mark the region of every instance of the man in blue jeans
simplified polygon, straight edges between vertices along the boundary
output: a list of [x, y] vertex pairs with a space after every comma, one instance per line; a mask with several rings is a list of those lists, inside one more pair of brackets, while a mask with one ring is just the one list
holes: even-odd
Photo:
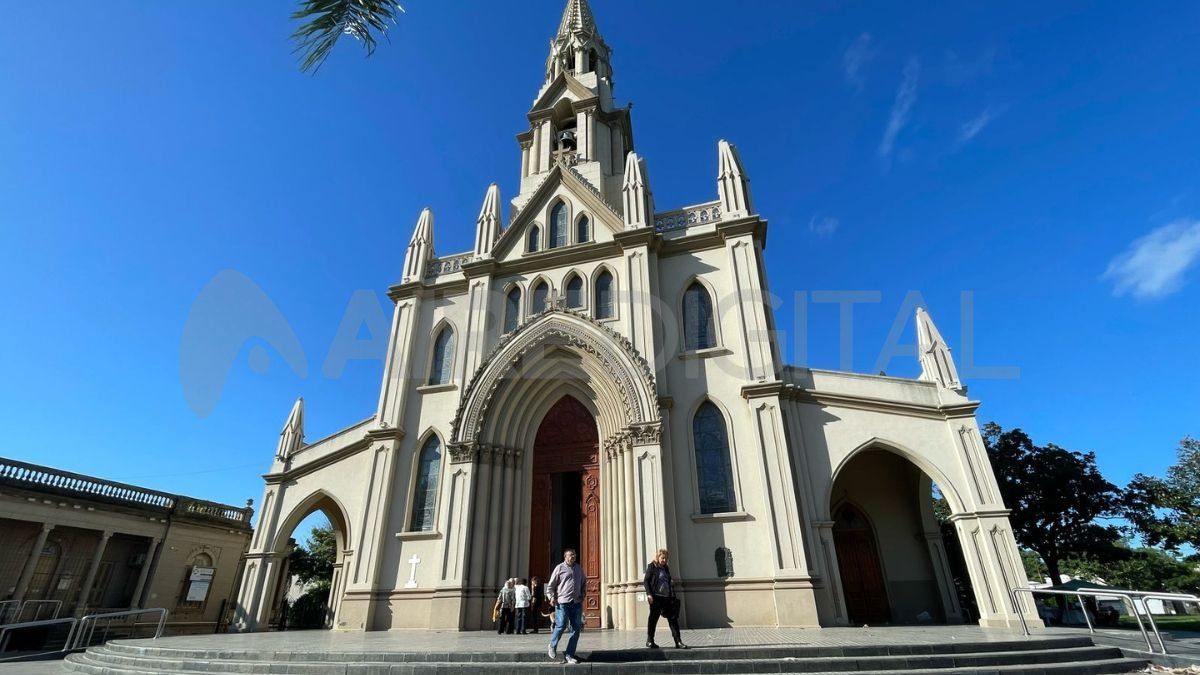
[[582, 628], [582, 604], [585, 591], [586, 575], [577, 561], [576, 551], [568, 548], [564, 553], [564, 562], [557, 565], [546, 584], [546, 596], [555, 611], [555, 624], [547, 652], [548, 657], [553, 660], [557, 660], [557, 647], [568, 620], [571, 625], [572, 633], [568, 641], [565, 652], [565, 661], [569, 664], [575, 664], [579, 662], [575, 655], [578, 642]]

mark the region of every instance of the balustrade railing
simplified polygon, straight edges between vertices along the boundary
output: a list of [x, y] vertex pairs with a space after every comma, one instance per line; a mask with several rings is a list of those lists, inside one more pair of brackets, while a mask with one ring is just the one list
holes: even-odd
[[671, 211], [655, 214], [655, 227], [657, 231], [662, 232], [684, 229], [692, 225], [703, 224], [722, 220], [722, 214], [719, 200], [708, 203], [702, 204]]
[[0, 457], [0, 484], [36, 491], [48, 491], [67, 496], [89, 499], [97, 499], [157, 509], [183, 515], [200, 515], [249, 526], [253, 511], [249, 506], [241, 509], [227, 505], [194, 499], [52, 468]]
[[0, 458], [0, 483], [40, 489], [49, 489], [83, 496], [104, 498], [129, 503], [169, 509], [175, 505], [175, 496], [139, 487], [4, 458]]
[[184, 513], [205, 516], [242, 523], [249, 525], [254, 510], [248, 506], [244, 508], [238, 508], [223, 504], [187, 498], [183, 498], [181, 509]]
[[436, 258], [430, 261], [425, 274], [426, 279], [432, 279], [445, 274], [449, 274], [461, 271], [461, 267], [463, 263], [470, 260], [473, 254], [471, 253], [465, 253], [441, 258]]

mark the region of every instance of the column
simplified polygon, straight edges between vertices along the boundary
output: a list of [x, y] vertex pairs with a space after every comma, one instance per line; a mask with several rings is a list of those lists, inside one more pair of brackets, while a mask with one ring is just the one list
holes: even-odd
[[521, 142], [521, 174], [522, 178], [528, 177], [530, 173], [529, 161], [530, 159], [530, 146], [528, 142]]
[[539, 165], [542, 171], [549, 171], [553, 165], [553, 151], [555, 143], [553, 133], [553, 127], [550, 119], [547, 119], [540, 123], [540, 135], [541, 143], [539, 151]]
[[140, 609], [143, 605], [143, 594], [151, 566], [153, 562], [154, 556], [160, 543], [160, 539], [154, 538], [150, 540], [145, 556], [145, 559], [141, 567], [137, 581], [130, 602], [130, 609]]
[[75, 612], [78, 617], [86, 612], [87, 606], [88, 598], [94, 582], [102, 556], [106, 548], [107, 544], [113, 533], [110, 531], [103, 531], [93, 555], [84, 583], [80, 589]]
[[962, 613], [949, 564], [941, 532], [923, 532], [924, 538], [942, 598], [947, 623], [962, 621]]
[[40, 557], [50, 531], [56, 526], [50, 523], [43, 523], [42, 528], [36, 540], [21, 574], [13, 599], [19, 602], [23, 601], [38, 561]]
[[823, 590], [827, 602], [821, 604], [833, 608], [832, 622], [836, 625], [848, 625], [849, 623], [843, 600], [843, 593], [833, 532], [834, 521], [814, 521], [813, 524], [817, 531], [820, 548], [820, 563], [819, 568], [825, 581]]
[[628, 440], [622, 446], [623, 453], [622, 464], [626, 480], [625, 490], [623, 494], [625, 502], [623, 512], [623, 516], [629, 541], [626, 557], [622, 562], [622, 580], [626, 583], [625, 606], [627, 622], [625, 628], [630, 629], [636, 627], [636, 618], [638, 613], [636, 583], [630, 584], [638, 579], [638, 546], [634, 537], [636, 530], [636, 507], [634, 497], [636, 486], [634, 471], [633, 449]]

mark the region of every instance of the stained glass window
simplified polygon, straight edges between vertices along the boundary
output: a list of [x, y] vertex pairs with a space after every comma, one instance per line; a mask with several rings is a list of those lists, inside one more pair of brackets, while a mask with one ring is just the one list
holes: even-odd
[[715, 327], [712, 300], [706, 288], [698, 282], [693, 282], [685, 292], [683, 306], [683, 316], [685, 343], [685, 350], [696, 350], [709, 348], [716, 345]]
[[702, 514], [729, 512], [736, 510], [727, 428], [722, 414], [713, 402], [705, 402], [696, 413], [693, 419], [693, 440], [695, 452], [700, 509]]
[[543, 281], [535, 285], [533, 292], [533, 303], [532, 312], [538, 312], [544, 311], [548, 305], [548, 300], [549, 288], [547, 283]]
[[452, 370], [454, 337], [452, 329], [447, 326], [440, 331], [435, 340], [433, 350], [433, 359], [428, 384], [433, 385], [446, 384], [450, 382]]
[[566, 286], [566, 303], [568, 307], [575, 308], [579, 308], [583, 306], [583, 300], [582, 296], [583, 286], [583, 280], [578, 276], [573, 276], [568, 282]]
[[577, 221], [576, 228], [576, 239], [577, 243], [582, 243], [590, 241], [590, 224], [589, 220], [585, 215]]
[[562, 202], [560, 202], [551, 210], [549, 236], [549, 247], [554, 248], [567, 245], [568, 227], [568, 215], [566, 205]]
[[613, 293], [613, 276], [607, 271], [605, 271], [596, 278], [595, 285], [595, 317], [599, 319], [611, 318], [614, 316]]
[[437, 486], [439, 476], [441, 455], [440, 442], [436, 435], [431, 435], [422, 447], [418, 462], [410, 531], [429, 531], [434, 528]]
[[520, 304], [521, 292], [519, 288], [515, 287], [508, 292], [505, 301], [504, 328], [504, 333], [510, 333], [518, 327], [520, 320]]
[[529, 230], [528, 235], [528, 243], [527, 250], [530, 252], [535, 252], [539, 250], [540, 240], [540, 228], [536, 226], [532, 226]]

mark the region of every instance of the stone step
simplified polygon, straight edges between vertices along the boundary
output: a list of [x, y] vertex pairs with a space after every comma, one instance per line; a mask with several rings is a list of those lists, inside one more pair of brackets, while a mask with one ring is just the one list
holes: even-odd
[[[960, 641], [937, 644], [905, 645], [852, 645], [848, 646], [778, 645], [747, 647], [702, 648], [683, 650], [669, 648], [653, 650], [643, 648], [597, 651], [580, 650], [592, 661], [611, 663], [651, 661], [756, 659], [765, 660], [786, 658], [908, 656], [1063, 649], [1095, 646], [1087, 635], [1036, 639], [993, 641]], [[293, 651], [284, 652], [236, 650], [210, 650], [155, 646], [141, 640], [136, 642], [116, 641], [103, 646], [106, 651], [137, 656], [157, 656], [170, 659], [206, 659], [217, 658], [243, 661], [340, 662], [418, 663], [423, 662], [461, 663], [496, 662], [502, 663], [545, 662], [545, 642], [532, 643], [530, 650], [518, 652], [461, 652], [335, 651], [315, 652]]]
[[[1122, 658], [1119, 650], [1099, 646], [1061, 649], [948, 654], [912, 656], [823, 657], [758, 660], [747, 659], [608, 662], [592, 661], [569, 667], [571, 671], [602, 673], [613, 675], [628, 673], [803, 673], [811, 675], [848, 672], [890, 674], [930, 673], [964, 675], [989, 674], [1127, 673], [1144, 667], [1147, 662]], [[358, 675], [479, 674], [559, 672], [565, 666], [545, 660], [536, 663], [432, 662], [405, 663], [363, 662], [296, 662], [241, 661], [221, 658], [199, 659], [171, 659], [123, 654], [102, 648], [94, 648], [85, 653], [68, 656], [66, 666], [69, 670], [94, 675], [145, 675], [149, 673], [191, 675], [218, 673], [276, 673]]]

